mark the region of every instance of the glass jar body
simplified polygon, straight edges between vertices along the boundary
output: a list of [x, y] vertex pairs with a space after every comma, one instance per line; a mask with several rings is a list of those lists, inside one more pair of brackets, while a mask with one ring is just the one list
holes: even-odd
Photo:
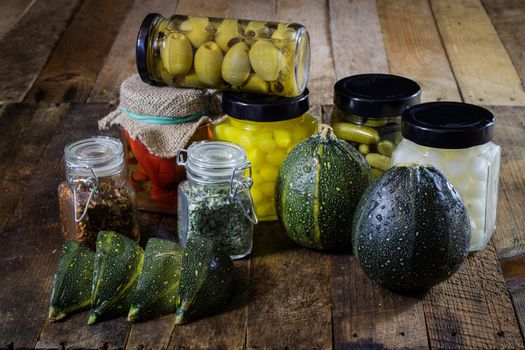
[[280, 165], [296, 144], [316, 133], [317, 127], [317, 120], [308, 113], [296, 118], [274, 122], [259, 122], [237, 119], [233, 117], [229, 117], [219, 124], [214, 126], [213, 133], [214, 139], [238, 144], [246, 150], [248, 160], [252, 166], [252, 175], [253, 183], [251, 192], [257, 216], [260, 221], [277, 220], [274, 203], [275, 187]]
[[180, 244], [185, 246], [188, 238], [194, 235], [199, 235], [212, 239], [233, 259], [240, 259], [250, 254], [252, 249], [253, 225], [245, 214], [245, 208], [251, 208], [251, 201], [246, 191], [239, 192], [234, 199], [229, 193], [230, 183], [200, 183], [190, 180], [185, 180], [178, 185], [178, 235]]
[[[98, 232], [104, 230], [110, 230], [115, 231], [136, 241], [140, 239], [140, 234], [137, 216], [136, 197], [134, 189], [127, 181], [125, 167], [118, 174], [98, 178], [98, 188], [89, 199], [91, 190], [81, 184], [75, 184], [75, 194], [67, 180], [59, 184], [58, 191], [61, 229], [66, 239], [75, 240], [94, 249]], [[75, 218], [75, 210], [77, 218], [81, 218], [78, 222]], [[86, 214], [81, 219], [84, 210]]]
[[[161, 158], [149, 152], [146, 146], [138, 139], [133, 139], [126, 130], [121, 130], [121, 138], [124, 146], [125, 158], [128, 170], [128, 178], [136, 192], [138, 209], [153, 212], [172, 214], [177, 214], [177, 187], [180, 182], [185, 179], [185, 167], [177, 166], [176, 157], [168, 158]], [[197, 129], [195, 133], [188, 142], [188, 144], [197, 141], [207, 140], [211, 139], [211, 132], [208, 125], [202, 125]]]
[[459, 193], [462, 198], [470, 217], [471, 233], [470, 251], [477, 251], [485, 248], [495, 229], [496, 220], [498, 185], [501, 151], [499, 146], [492, 142], [464, 149], [447, 149], [433, 148], [419, 145], [407, 139], [403, 139], [396, 149], [392, 158], [394, 164], [416, 162], [414, 163], [430, 164], [442, 171]]
[[142, 66], [146, 67], [146, 71], [140, 72], [142, 77], [147, 74], [146, 80], [181, 87], [209, 88], [286, 96], [298, 96], [305, 88], [309, 72], [310, 57], [309, 38], [306, 28], [298, 24], [188, 16], [178, 14], [166, 19], [159, 15], [150, 23], [147, 35], [147, 45], [143, 56], [138, 54], [137, 59], [146, 61]]
[[401, 120], [401, 116], [387, 117], [363, 117], [350, 114], [334, 106], [331, 117], [331, 125], [337, 137], [349, 142], [357, 149], [361, 152], [371, 167], [373, 177], [377, 177], [392, 166], [391, 156], [396, 146], [402, 139], [400, 128]]

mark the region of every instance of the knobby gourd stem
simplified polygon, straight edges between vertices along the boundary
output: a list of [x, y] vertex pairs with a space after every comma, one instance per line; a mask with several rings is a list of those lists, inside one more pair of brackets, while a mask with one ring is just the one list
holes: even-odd
[[326, 124], [321, 123], [318, 127], [318, 132], [321, 138], [326, 139], [327, 139], [329, 135], [331, 135], [333, 131], [332, 127]]

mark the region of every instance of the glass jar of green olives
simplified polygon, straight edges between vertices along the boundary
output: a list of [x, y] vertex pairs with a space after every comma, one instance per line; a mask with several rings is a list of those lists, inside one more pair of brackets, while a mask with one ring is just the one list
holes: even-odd
[[309, 74], [310, 56], [309, 36], [305, 27], [295, 23], [285, 23], [177, 15], [165, 18], [158, 14], [149, 14], [143, 21], [138, 34], [136, 50], [137, 68], [142, 80], [151, 84], [166, 84], [179, 87], [210, 88], [294, 97], [300, 95], [305, 89]]
[[331, 124], [337, 137], [348, 141], [364, 155], [371, 168], [373, 177], [379, 176], [392, 166], [391, 156], [395, 147], [401, 140], [400, 126], [402, 113], [404, 109], [420, 102], [421, 89], [417, 83], [407, 78], [386, 74], [362, 74], [343, 78], [334, 85], [334, 107], [331, 117]]

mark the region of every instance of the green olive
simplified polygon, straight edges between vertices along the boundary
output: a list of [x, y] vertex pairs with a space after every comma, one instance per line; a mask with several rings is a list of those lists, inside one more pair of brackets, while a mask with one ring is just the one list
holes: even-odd
[[175, 85], [179, 86], [188, 87], [198, 88], [202, 88], [206, 87], [206, 85], [202, 83], [197, 74], [193, 69], [189, 73], [183, 76], [177, 76], [174, 81]]
[[195, 60], [194, 64], [196, 73], [200, 81], [206, 85], [212, 87], [217, 87], [221, 85], [221, 69], [223, 58], [223, 54], [218, 44], [210, 40], [199, 47], [195, 54]]
[[188, 17], [188, 19], [182, 22], [179, 28], [187, 36], [191, 43], [195, 48], [199, 47], [210, 39], [210, 35], [208, 31], [209, 19], [206, 17]]
[[173, 75], [185, 75], [190, 71], [193, 61], [193, 50], [190, 42], [185, 35], [181, 33], [173, 32], [162, 42], [160, 49], [161, 60], [164, 66], [169, 73]]
[[233, 85], [242, 85], [249, 77], [251, 70], [250, 62], [248, 57], [249, 47], [245, 42], [239, 42], [231, 47], [226, 53], [222, 62], [222, 78], [227, 82]]
[[272, 33], [271, 38], [273, 39], [274, 43], [278, 48], [282, 49], [287, 48], [293, 51], [295, 45], [295, 41], [296, 31], [288, 26], [288, 24], [284, 23], [279, 23], [277, 29]]
[[250, 21], [246, 27], [244, 33], [245, 38], [247, 43], [252, 46], [256, 39], [265, 38], [269, 38], [271, 33], [269, 28], [266, 26], [266, 22], [262, 21]]
[[251, 76], [246, 83], [242, 88], [243, 91], [256, 93], [260, 93], [265, 94], [269, 92], [269, 89], [268, 82], [264, 80], [259, 76], [256, 74], [252, 74]]
[[224, 53], [228, 50], [228, 44], [230, 41], [232, 39], [240, 36], [238, 22], [236, 19], [224, 19], [221, 24], [217, 27], [217, 31], [215, 37], [215, 41], [219, 46]]
[[254, 71], [265, 81], [273, 81], [277, 79], [279, 74], [279, 63], [281, 56], [279, 49], [271, 42], [266, 40], [257, 40], [251, 47], [249, 54], [250, 63]]

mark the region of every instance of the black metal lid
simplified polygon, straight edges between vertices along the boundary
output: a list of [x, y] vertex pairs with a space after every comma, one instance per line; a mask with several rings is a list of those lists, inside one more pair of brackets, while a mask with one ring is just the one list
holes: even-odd
[[157, 13], [149, 13], [144, 19], [141, 25], [137, 36], [136, 47], [136, 60], [137, 68], [140, 78], [146, 83], [154, 85], [156, 83], [150, 79], [147, 66], [147, 55], [149, 32], [152, 24], [157, 17], [163, 17]]
[[293, 98], [288, 98], [279, 96], [248, 93], [229, 92], [224, 92], [222, 98], [222, 104], [224, 112], [228, 115], [238, 119], [262, 122], [267, 122], [280, 121], [292, 119], [300, 116], [309, 110], [309, 91], [306, 89], [301, 95]]
[[431, 102], [410, 107], [402, 113], [401, 130], [403, 137], [420, 145], [431, 147], [450, 149], [466, 148], [487, 143], [492, 140], [493, 134], [494, 115], [486, 109], [475, 105], [457, 102]]
[[421, 88], [415, 81], [404, 77], [386, 74], [361, 74], [340, 79], [334, 86], [334, 104], [343, 111], [357, 116], [368, 117], [387, 117], [400, 116], [405, 108], [416, 104], [420, 102]]

